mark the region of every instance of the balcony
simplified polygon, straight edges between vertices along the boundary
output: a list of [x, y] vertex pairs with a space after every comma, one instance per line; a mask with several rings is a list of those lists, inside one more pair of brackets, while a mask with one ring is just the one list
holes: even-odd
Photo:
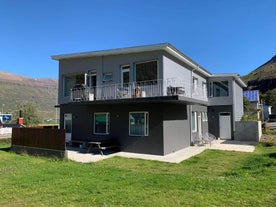
[[207, 101], [207, 90], [202, 87], [202, 85], [198, 85], [196, 86], [187, 84], [183, 81], [175, 79], [170, 79], [165, 81], [163, 80], [157, 80], [138, 82], [132, 82], [125, 84], [110, 84], [94, 87], [89, 87], [83, 84], [79, 84], [74, 87], [71, 91], [71, 101], [74, 102], [90, 101], [101, 100], [109, 100], [126, 99], [141, 98], [152, 97], [175, 96], [179, 96], [196, 99], [202, 101]]

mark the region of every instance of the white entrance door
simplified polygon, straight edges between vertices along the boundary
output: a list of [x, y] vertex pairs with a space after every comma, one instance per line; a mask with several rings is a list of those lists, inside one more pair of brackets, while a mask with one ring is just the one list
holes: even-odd
[[72, 131], [72, 114], [64, 114], [64, 127], [65, 131], [66, 135], [65, 133], [66, 142], [69, 143], [71, 141]]
[[219, 118], [219, 126], [220, 138], [223, 139], [231, 139], [231, 117], [230, 113], [226, 112], [228, 113], [224, 112], [226, 113], [220, 113]]

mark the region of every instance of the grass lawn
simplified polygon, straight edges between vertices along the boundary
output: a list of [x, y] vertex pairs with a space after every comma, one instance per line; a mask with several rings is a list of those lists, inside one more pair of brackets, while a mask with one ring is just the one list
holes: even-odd
[[265, 146], [265, 144], [259, 144], [254, 153], [246, 153], [212, 150], [207, 150], [202, 153], [179, 164], [172, 164], [160, 162], [116, 157], [108, 159], [95, 163], [83, 164], [65, 160], [59, 160], [15, 154], [9, 151], [9, 141], [0, 141], [0, 206], [140, 206], [160, 207], [165, 206], [261, 206], [276, 206], [276, 146]]

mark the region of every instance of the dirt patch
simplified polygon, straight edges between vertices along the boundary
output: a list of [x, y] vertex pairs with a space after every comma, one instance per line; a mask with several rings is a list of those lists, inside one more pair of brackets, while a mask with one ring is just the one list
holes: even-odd
[[267, 134], [263, 134], [261, 138], [261, 141], [276, 141], [276, 135]]

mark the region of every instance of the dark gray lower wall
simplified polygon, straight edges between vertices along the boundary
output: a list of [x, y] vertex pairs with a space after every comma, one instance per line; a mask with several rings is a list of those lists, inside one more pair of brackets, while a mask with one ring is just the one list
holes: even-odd
[[[72, 113], [72, 139], [88, 141], [91, 140], [107, 139], [112, 138], [118, 140], [121, 146], [121, 151], [140, 153], [162, 155], [170, 153], [186, 147], [190, 145], [190, 125], [188, 119], [187, 106], [184, 104], [180, 104], [156, 102], [154, 103], [144, 103], [112, 104], [104, 104], [100, 105], [96, 104], [83, 104], [79, 103], [75, 104], [62, 105], [60, 113], [61, 117], [61, 126], [63, 126], [63, 115], [66, 113]], [[149, 112], [149, 136], [143, 136], [139, 137], [135, 136], [129, 136], [129, 113], [134, 111], [145, 111]], [[94, 112], [110, 112], [110, 135], [93, 135]]]
[[234, 139], [233, 122], [233, 110], [231, 105], [226, 105], [224, 106], [208, 106], [208, 122], [209, 132], [218, 137], [220, 136], [219, 127], [219, 114], [223, 112], [229, 112], [231, 115], [231, 129], [232, 139]]
[[239, 122], [235, 122], [235, 140], [242, 141], [250, 141], [259, 142], [261, 137], [262, 133], [261, 121], [251, 121], [245, 122], [241, 121]]
[[[191, 115], [192, 111], [197, 112], [197, 117], [199, 114], [199, 113], [203, 112], [207, 112], [207, 108], [206, 106], [198, 105], [191, 105], [189, 111], [190, 109], [190, 113]], [[204, 133], [209, 131], [208, 126], [208, 122], [202, 121], [202, 114], [200, 114], [201, 116], [201, 125], [202, 129], [201, 130], [201, 134], [205, 134]], [[192, 132], [191, 137], [191, 144], [193, 145], [195, 141], [195, 140], [199, 138], [199, 127], [197, 132]], [[197, 123], [197, 124], [198, 125], [200, 123]], [[198, 119], [196, 120], [198, 121]]]
[[168, 106], [169, 107], [164, 106], [163, 115], [163, 122], [164, 150], [164, 154], [168, 154], [184, 148], [190, 146], [190, 127], [189, 114], [187, 108], [189, 108], [185, 105], [176, 104], [172, 104]]

